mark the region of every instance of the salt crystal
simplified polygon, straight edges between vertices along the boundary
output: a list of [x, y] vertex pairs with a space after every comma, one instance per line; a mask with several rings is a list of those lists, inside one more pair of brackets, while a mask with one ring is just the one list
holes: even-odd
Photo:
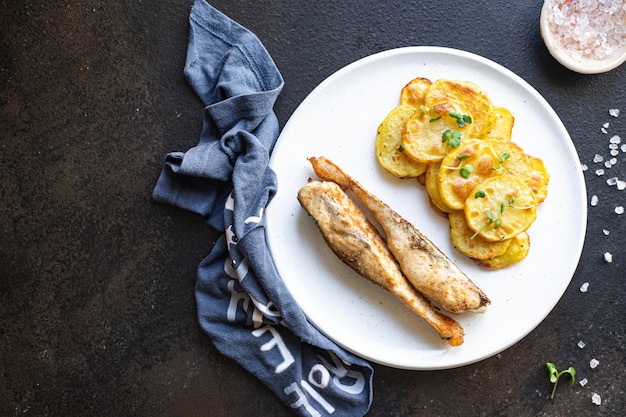
[[615, 157], [615, 156], [619, 155], [619, 151], [616, 147], [615, 149], [610, 150], [610, 154]]
[[603, 229], [603, 233], [606, 237], [607, 236], [610, 234], [610, 231], [606, 229]]
[[595, 369], [599, 364], [599, 362], [596, 358], [590, 360], [589, 365], [591, 369]]
[[613, 117], [618, 117], [620, 112], [620, 110], [616, 108], [615, 108], [608, 110], [609, 115]]
[[605, 172], [604, 169], [597, 169], [595, 172], [597, 176], [603, 176]]
[[602, 155], [596, 154], [595, 155], [593, 161], [594, 163], [598, 163], [603, 161], [604, 159]]
[[583, 348], [585, 347], [585, 344], [582, 340], [578, 342], [577, 345], [578, 347], [582, 349]]
[[604, 254], [604, 258], [605, 262], [610, 263], [613, 261], [613, 258], [611, 253], [609, 252], [605, 252]]
[[609, 149], [614, 150], [619, 148], [619, 145], [616, 143], [610, 143], [608, 147]]
[[612, 166], [612, 164], [610, 160], [606, 160], [604, 164], [607, 169], [611, 168]]
[[618, 180], [618, 178], [616, 177], [612, 177], [608, 179], [606, 181], [609, 186], [615, 186], [617, 184]]
[[580, 385], [584, 387], [588, 382], [589, 381], [585, 378], [584, 378], [580, 380], [579, 383]]
[[601, 399], [600, 395], [596, 393], [592, 393], [592, 395], [591, 399], [593, 404], [597, 405], [601, 405]]
[[601, 131], [603, 134], [607, 134], [608, 132], [606, 128], [604, 126], [603, 128], [602, 126]]
[[613, 144], [617, 144], [621, 143], [621, 137], [618, 135], [613, 135], [609, 140], [610, 143]]
[[581, 167], [581, 168], [583, 172], [588, 170], [588, 166], [586, 164], [582, 164]]
[[626, 181], [618, 180], [617, 185], [617, 189], [621, 191], [622, 190], [626, 189]]
[[607, 122], [603, 124], [603, 128], [606, 129], [608, 129], [610, 125], [609, 122]]
[[609, 162], [611, 165], [612, 166], [616, 164], [617, 162], [617, 158], [614, 157], [610, 159]]
[[598, 197], [595, 195], [594, 194], [591, 198], [590, 205], [592, 206], [596, 206], [598, 203]]
[[614, 210], [616, 214], [620, 215], [624, 213], [624, 207], [622, 206], [616, 206]]
[[580, 288], [580, 292], [584, 292], [583, 293], [587, 292], [589, 285], [589, 284], [590, 283], [586, 282], [582, 284]]

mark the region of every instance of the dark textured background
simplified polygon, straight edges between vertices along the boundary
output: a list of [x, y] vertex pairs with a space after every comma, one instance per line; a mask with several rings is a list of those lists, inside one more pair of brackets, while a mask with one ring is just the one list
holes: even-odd
[[[0, 367], [0, 416], [284, 416], [293, 415], [261, 383], [218, 353], [196, 323], [193, 293], [196, 265], [207, 254], [217, 235], [196, 216], [152, 202], [150, 196], [166, 152], [187, 149], [197, 143], [203, 108], [183, 78], [191, 0], [70, 1], [0, 0]], [[438, 45], [468, 50], [500, 63], [531, 83], [551, 103], [570, 132], [583, 162], [591, 167], [586, 176], [589, 195], [598, 195], [600, 204], [590, 208], [586, 242], [579, 268], [562, 300], [538, 328], [511, 349], [479, 363], [448, 371], [416, 372], [375, 366], [374, 395], [370, 416], [626, 416], [625, 334], [626, 328], [625, 216], [615, 215], [613, 206], [626, 204], [626, 193], [604, 183], [609, 175], [626, 179], [626, 155], [603, 177], [595, 176], [594, 154], [607, 155], [608, 136], [618, 133], [626, 140], [626, 66], [605, 74], [585, 77], [564, 69], [549, 56], [538, 33], [539, 2], [446, 1], [433, 2], [222, 0], [211, 4], [259, 35], [279, 67], [287, 83], [275, 107], [282, 125], [318, 82], [350, 62], [381, 50], [412, 45]], [[587, 386], [560, 384], [555, 400], [548, 399], [550, 386], [544, 364], [553, 360], [559, 367], [574, 366]], [[592, 405], [591, 392], [601, 394], [602, 406]], [[623, 114], [614, 119], [607, 114], [609, 108], [620, 108]], [[614, 253], [613, 264], [602, 261], [605, 250]], [[593, 357], [601, 363], [595, 370], [587, 365]], [[611, 122], [607, 136], [600, 131], [604, 122]], [[583, 282], [591, 283], [587, 293], [578, 291]], [[587, 344], [582, 350], [575, 345], [581, 339]]]

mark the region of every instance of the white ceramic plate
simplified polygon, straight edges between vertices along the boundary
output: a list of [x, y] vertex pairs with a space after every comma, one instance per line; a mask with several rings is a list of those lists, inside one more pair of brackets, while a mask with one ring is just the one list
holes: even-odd
[[[560, 119], [542, 96], [517, 75], [495, 63], [470, 53], [440, 47], [410, 47], [387, 51], [364, 58], [340, 70], [321, 83], [300, 105], [284, 128], [271, 158], [271, 166], [278, 176], [278, 191], [267, 211], [267, 236], [278, 270], [290, 292], [313, 324], [331, 339], [351, 352], [377, 363], [404, 369], [447, 369], [475, 362], [502, 351], [528, 334], [549, 314], [566, 289], [575, 271], [582, 249], [586, 227], [586, 190], [579, 159], [569, 136]], [[519, 264], [504, 270], [489, 271], [479, 267], [458, 252], [451, 244], [447, 221], [429, 207], [425, 190], [416, 180], [401, 180], [380, 169], [375, 156], [374, 147], [377, 127], [391, 109], [398, 104], [400, 89], [417, 75], [431, 79], [443, 78], [473, 81], [487, 91], [494, 104], [508, 108], [516, 116], [512, 139], [528, 153], [542, 158], [551, 175], [548, 198], [538, 209], [538, 218], [529, 231], [532, 245], [528, 257]], [[455, 317], [465, 329], [465, 343], [458, 347], [451, 347], [428, 325], [393, 296], [362, 278], [341, 262], [328, 248], [314, 222], [300, 206], [296, 196], [309, 177], [316, 178], [306, 157], [323, 155], [331, 159], [422, 231], [478, 284], [493, 301], [484, 314], [465, 314]]]

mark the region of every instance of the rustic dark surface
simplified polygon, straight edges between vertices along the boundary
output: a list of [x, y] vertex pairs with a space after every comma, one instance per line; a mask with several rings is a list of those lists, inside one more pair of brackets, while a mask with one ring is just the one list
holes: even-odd
[[[18, 0], [0, 0], [0, 307], [0, 416], [284, 416], [293, 415], [261, 383], [218, 353], [196, 323], [193, 289], [197, 264], [207, 254], [217, 235], [196, 216], [152, 202], [150, 196], [166, 152], [188, 149], [196, 143], [200, 130], [202, 106], [183, 78], [191, 0], [83, 2]], [[625, 194], [595, 175], [594, 154], [605, 154], [608, 137], [599, 130], [608, 121], [610, 134], [626, 135], [626, 66], [602, 75], [586, 76], [567, 71], [549, 56], [538, 33], [539, 2], [496, 3], [486, 0], [470, 2], [329, 1], [225, 0], [210, 3], [257, 34], [274, 58], [287, 83], [275, 107], [282, 126], [305, 96], [328, 75], [354, 60], [385, 49], [414, 45], [437, 45], [469, 50], [504, 65], [532, 84], [559, 113], [589, 171], [585, 173], [589, 195], [598, 195], [600, 204], [589, 208], [587, 237], [579, 267], [562, 300], [538, 328], [513, 347], [483, 362], [452, 370], [425, 372], [396, 370], [376, 365], [371, 416], [626, 416], [625, 332], [626, 328], [625, 217], [614, 214], [613, 207], [626, 204]], [[555, 400], [549, 400], [550, 383], [543, 363], [553, 360], [559, 367], [574, 366], [588, 385], [561, 383]], [[626, 157], [621, 156], [609, 175], [626, 179]], [[601, 395], [602, 405], [591, 404], [592, 391]], [[617, 119], [608, 115], [611, 107], [623, 110]], [[615, 255], [612, 264], [603, 261], [605, 250]], [[583, 282], [591, 283], [586, 294], [578, 290]], [[595, 370], [588, 366], [593, 357], [601, 363]]]

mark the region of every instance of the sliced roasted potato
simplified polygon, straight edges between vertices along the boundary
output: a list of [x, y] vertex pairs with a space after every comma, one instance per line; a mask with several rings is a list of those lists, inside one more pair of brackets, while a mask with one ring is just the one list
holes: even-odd
[[531, 189], [535, 195], [536, 203], [539, 204], [544, 201], [547, 196], [549, 178], [549, 174], [542, 160], [538, 158], [530, 156], [518, 145], [510, 141], [492, 141], [490, 143], [495, 157], [498, 161], [502, 161], [502, 155], [507, 154], [508, 159], [501, 163], [502, 173], [515, 176], [523, 180]]
[[[495, 169], [496, 163], [489, 148], [489, 143], [478, 139], [464, 139], [459, 147], [450, 151], [441, 162], [437, 178], [440, 196], [443, 202], [450, 208], [456, 210], [460, 210], [464, 208], [466, 200], [472, 191], [479, 183], [492, 176], [498, 174]], [[469, 175], [465, 176], [471, 166], [473, 170]]]
[[475, 259], [476, 262], [481, 265], [491, 269], [499, 269], [511, 266], [521, 261], [528, 255], [530, 247], [530, 239], [527, 232], [523, 232], [510, 239], [510, 244], [504, 254], [495, 257], [491, 259], [479, 260], [481, 259]]
[[402, 145], [402, 136], [407, 121], [415, 111], [415, 108], [408, 105], [399, 105], [390, 111], [386, 117], [378, 127], [376, 141], [376, 155], [381, 166], [389, 172], [396, 176], [403, 178], [407, 178], [416, 177], [424, 173], [426, 169], [426, 163], [419, 163], [408, 157]]
[[448, 213], [448, 217], [450, 226], [450, 233], [452, 242], [457, 249], [464, 254], [474, 259], [483, 260], [494, 258], [504, 254], [512, 241], [506, 240], [491, 242], [486, 240], [469, 228], [466, 222], [464, 211], [458, 210]]
[[452, 210], [447, 205], [442, 199], [439, 190], [438, 179], [438, 173], [440, 168], [441, 162], [432, 162], [428, 164], [425, 175], [425, 184], [424, 184], [429, 195], [429, 200], [432, 207], [439, 212], [444, 215]]
[[493, 106], [494, 116], [492, 123], [489, 129], [482, 139], [491, 140], [503, 140], [507, 141], [511, 139], [513, 126], [514, 126], [514, 115], [506, 108], [498, 106]]
[[416, 110], [406, 123], [405, 129], [402, 141], [403, 146], [408, 156], [418, 162], [431, 162], [441, 160], [445, 155], [449, 145], [442, 140], [443, 133], [448, 130], [461, 132], [462, 135], [468, 130], [470, 125], [460, 128], [457, 126], [455, 118], [449, 116], [450, 112], [463, 112], [463, 104], [450, 100], [445, 100], [420, 110]]
[[541, 203], [547, 198], [549, 178], [550, 178], [549, 173], [546, 168], [544, 163], [541, 159], [536, 157], [530, 156], [530, 160], [532, 168], [532, 173], [529, 181], [529, 185], [535, 196], [537, 204]]
[[483, 137], [489, 130], [494, 118], [493, 104], [485, 91], [481, 89], [478, 85], [472, 82], [443, 79], [438, 79], [432, 83], [425, 96], [424, 101], [427, 107], [447, 99], [464, 103], [467, 109], [466, 113], [472, 117], [472, 123], [468, 129], [467, 136], [478, 137]]
[[468, 227], [488, 241], [499, 241], [513, 238], [514, 236], [527, 230], [536, 218], [536, 202], [532, 190], [521, 180], [513, 175], [501, 174], [487, 179], [479, 184], [472, 190], [471, 195], [465, 202], [464, 211]]
[[496, 169], [504, 174], [509, 174], [517, 177], [523, 180], [529, 187], [533, 170], [530, 158], [520, 146], [511, 141], [506, 141], [492, 140], [487, 142], [490, 150], [496, 162]]
[[415, 108], [419, 108], [420, 106], [424, 104], [424, 99], [427, 89], [431, 86], [432, 82], [426, 78], [419, 77], [412, 80], [402, 88], [400, 96], [400, 104], [405, 105], [409, 105]]

